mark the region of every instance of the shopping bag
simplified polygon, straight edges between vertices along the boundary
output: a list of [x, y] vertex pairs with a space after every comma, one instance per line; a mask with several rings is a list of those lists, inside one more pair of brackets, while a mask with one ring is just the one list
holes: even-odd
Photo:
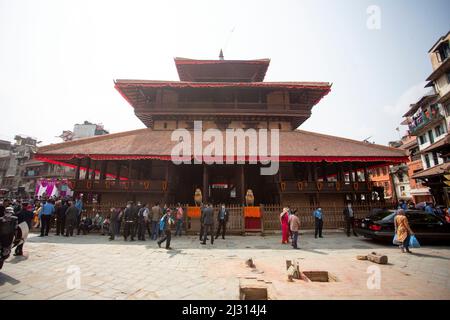
[[398, 241], [397, 234], [395, 233], [392, 243], [395, 245], [400, 245], [401, 243], [402, 242]]
[[412, 248], [420, 248], [420, 245], [417, 239], [414, 235], [411, 235], [410, 238], [409, 243], [409, 247]]

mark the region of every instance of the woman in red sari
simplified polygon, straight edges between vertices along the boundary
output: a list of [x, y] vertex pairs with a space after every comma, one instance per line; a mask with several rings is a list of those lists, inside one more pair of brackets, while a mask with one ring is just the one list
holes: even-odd
[[283, 208], [283, 212], [280, 215], [280, 221], [282, 229], [282, 242], [283, 244], [287, 244], [288, 243], [289, 235], [289, 212], [287, 208]]

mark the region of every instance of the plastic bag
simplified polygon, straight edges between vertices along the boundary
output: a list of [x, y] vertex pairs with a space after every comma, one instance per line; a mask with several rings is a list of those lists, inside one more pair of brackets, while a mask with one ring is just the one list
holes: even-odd
[[400, 245], [401, 243], [399, 240], [398, 242], [397, 233], [395, 233], [392, 243], [395, 245]]
[[420, 248], [420, 245], [417, 239], [414, 235], [411, 235], [410, 238], [409, 243], [409, 247], [412, 248]]

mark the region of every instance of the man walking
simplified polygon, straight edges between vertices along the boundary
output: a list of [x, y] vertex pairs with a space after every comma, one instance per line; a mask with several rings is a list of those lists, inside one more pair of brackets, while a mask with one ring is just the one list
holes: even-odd
[[65, 221], [66, 217], [65, 214], [68, 208], [66, 201], [62, 200], [63, 201], [59, 200], [57, 203], [55, 210], [56, 216], [56, 234], [57, 236], [61, 235], [63, 236], [64, 235]]
[[161, 219], [160, 220], [160, 231], [162, 231], [164, 235], [161, 239], [157, 242], [159, 247], [161, 248], [161, 244], [165, 241], [166, 241], [166, 246], [164, 247], [168, 250], [171, 250], [170, 244], [171, 240], [171, 225], [174, 224], [173, 218], [171, 216], [171, 210], [170, 208], [166, 208], [165, 213]]
[[182, 230], [184, 213], [180, 203], [177, 204], [176, 215], [176, 229], [175, 236], [181, 236]]
[[152, 207], [151, 212], [152, 235], [152, 240], [157, 240], [159, 232], [159, 223], [161, 218], [162, 212], [159, 202], [156, 202], [154, 206]]
[[49, 201], [44, 204], [40, 213], [41, 227], [41, 232], [40, 237], [48, 236], [50, 225], [51, 218], [53, 214], [55, 211], [54, 205], [50, 199]]
[[211, 244], [213, 244], [214, 240], [213, 230], [214, 224], [214, 214], [213, 209], [211, 204], [208, 204], [204, 210], [203, 213], [203, 217], [202, 219], [204, 227], [204, 231], [202, 245], [206, 245], [207, 235], [209, 234], [211, 238]]
[[83, 203], [82, 196], [81, 194], [75, 202], [75, 204], [74, 204], [78, 211], [77, 218], [77, 235], [79, 235], [81, 230], [80, 228], [81, 222], [81, 214], [83, 210]]
[[297, 243], [299, 230], [300, 226], [300, 222], [296, 211], [292, 211], [294, 212], [289, 216], [289, 222], [290, 230], [292, 234], [292, 245], [294, 249], [298, 249]]
[[346, 225], [346, 232], [348, 237], [350, 237], [350, 228], [352, 229], [354, 236], [358, 236], [355, 231], [354, 228], [354, 213], [352, 207], [351, 202], [348, 202], [347, 207], [344, 208], [343, 212], [344, 218]]
[[126, 209], [125, 207], [124, 216], [124, 224], [125, 222], [124, 229], [124, 240], [125, 242], [130, 235], [131, 237], [131, 241], [134, 241], [134, 226], [136, 222], [134, 218], [134, 209], [132, 206], [132, 202], [128, 202]]
[[217, 239], [219, 235], [221, 228], [222, 230], [222, 239], [225, 239], [226, 227], [227, 221], [228, 223], [229, 215], [227, 208], [226, 210], [225, 204], [222, 204], [219, 210], [218, 211], [218, 217], [217, 215], [218, 222], [218, 226], [215, 238]]
[[317, 208], [313, 213], [313, 215], [315, 219], [315, 239], [319, 235], [320, 238], [323, 238], [322, 234], [323, 220], [322, 208]]

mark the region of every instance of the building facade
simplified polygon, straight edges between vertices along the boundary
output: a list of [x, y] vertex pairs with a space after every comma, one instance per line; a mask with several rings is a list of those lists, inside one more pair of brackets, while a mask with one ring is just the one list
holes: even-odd
[[449, 44], [450, 36], [450, 32], [438, 40], [429, 51], [429, 56], [432, 66], [433, 71], [427, 79], [428, 83], [427, 86], [432, 88], [430, 92], [424, 96], [416, 103], [410, 106], [408, 112], [404, 115], [405, 119], [404, 123], [409, 125], [409, 135], [417, 137], [417, 142], [421, 157], [423, 170], [417, 172], [413, 174], [412, 178], [421, 181], [421, 183], [429, 188], [434, 200], [437, 204], [446, 205], [450, 204], [446, 187], [446, 175], [448, 175], [450, 167], [448, 162], [449, 158], [450, 145], [450, 141], [448, 132], [449, 128], [450, 112], [450, 49]]

